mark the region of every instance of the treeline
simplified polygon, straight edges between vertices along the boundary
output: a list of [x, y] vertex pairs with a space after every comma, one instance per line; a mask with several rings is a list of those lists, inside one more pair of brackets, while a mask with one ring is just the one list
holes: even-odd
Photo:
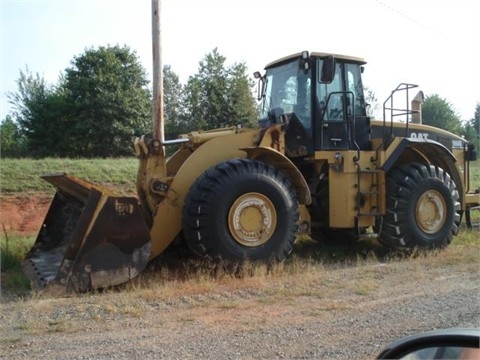
[[[7, 95], [14, 109], [0, 124], [1, 157], [108, 157], [127, 156], [132, 154], [132, 139], [136, 136], [151, 133], [151, 107], [152, 97], [149, 81], [136, 53], [127, 46], [117, 45], [86, 49], [82, 54], [75, 56], [58, 80], [57, 84], [50, 85], [38, 74], [32, 74], [27, 67], [20, 71], [16, 91]], [[258, 113], [257, 104], [252, 95], [253, 80], [247, 75], [245, 62], [226, 67], [226, 58], [215, 49], [199, 61], [198, 72], [189, 78], [185, 85], [180, 82], [179, 77], [168, 65], [163, 68], [164, 82], [164, 101], [165, 137], [169, 140], [192, 130], [216, 128], [226, 126], [256, 126]], [[463, 136], [479, 148], [480, 130], [480, 103], [476, 105], [474, 119], [460, 119], [450, 102], [436, 94], [425, 97], [423, 105], [423, 123], [441, 128]], [[374, 93], [366, 88], [367, 99], [372, 107], [377, 108], [378, 104]]]
[[[17, 91], [8, 95], [14, 110], [0, 124], [1, 157], [110, 157], [132, 155], [132, 140], [135, 136], [151, 133], [151, 105], [152, 97], [149, 81], [136, 53], [127, 46], [120, 47], [119, 45], [86, 49], [84, 53], [74, 57], [69, 66], [61, 75], [57, 84], [50, 85], [38, 74], [32, 74], [28, 68], [21, 71], [17, 82]], [[243, 62], [226, 67], [226, 58], [215, 49], [199, 62], [198, 73], [190, 77], [184, 86], [169, 65], [164, 67], [164, 110], [166, 138], [175, 138], [180, 134], [196, 129], [206, 129], [230, 125], [254, 126], [257, 119], [257, 106], [251, 90], [253, 82], [246, 73], [247, 67]]]
[[424, 124], [434, 126], [451, 132], [464, 137], [478, 149], [480, 145], [480, 103], [477, 103], [474, 114], [474, 118], [468, 120], [464, 119], [462, 120], [456, 113], [453, 106], [448, 101], [437, 94], [426, 96], [422, 106], [422, 118]]

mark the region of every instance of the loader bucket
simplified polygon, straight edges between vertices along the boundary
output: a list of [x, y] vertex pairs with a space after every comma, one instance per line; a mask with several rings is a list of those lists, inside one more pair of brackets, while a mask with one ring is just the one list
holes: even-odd
[[151, 250], [150, 233], [143, 217], [137, 198], [116, 196], [97, 186], [67, 174], [54, 174], [41, 177], [58, 188], [56, 192], [35, 243], [23, 262], [24, 271], [34, 287], [42, 288], [50, 284], [59, 284], [66, 287], [67, 291], [75, 291], [80, 292], [122, 284], [135, 277], [144, 269], [150, 258]]

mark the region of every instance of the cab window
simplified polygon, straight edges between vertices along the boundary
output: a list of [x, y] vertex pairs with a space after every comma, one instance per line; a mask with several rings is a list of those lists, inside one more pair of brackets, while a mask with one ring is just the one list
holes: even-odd
[[[324, 121], [339, 121], [343, 120], [343, 113], [342, 96], [341, 92], [343, 91], [341, 71], [342, 73], [343, 64], [337, 63], [335, 66], [335, 74], [332, 82], [327, 84], [325, 83], [317, 82], [317, 102]], [[323, 60], [320, 60], [316, 63], [318, 64], [317, 73], [320, 73], [323, 65]]]
[[361, 70], [359, 65], [355, 64], [345, 64], [346, 82], [346, 91], [354, 94], [354, 100], [353, 109], [352, 108], [352, 104], [348, 104], [347, 112], [351, 117], [353, 114], [352, 109], [355, 113], [355, 116], [366, 116], [365, 100], [363, 97], [363, 86], [361, 80]]

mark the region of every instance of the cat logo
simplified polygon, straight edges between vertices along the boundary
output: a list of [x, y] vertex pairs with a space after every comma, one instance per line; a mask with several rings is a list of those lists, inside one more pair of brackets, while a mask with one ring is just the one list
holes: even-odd
[[430, 134], [426, 133], [417, 133], [413, 132], [410, 134], [410, 138], [415, 139], [426, 139], [424, 140], [428, 139], [428, 135]]

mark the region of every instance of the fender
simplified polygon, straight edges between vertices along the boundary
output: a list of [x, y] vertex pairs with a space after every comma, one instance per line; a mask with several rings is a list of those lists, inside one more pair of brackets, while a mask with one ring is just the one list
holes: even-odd
[[259, 131], [246, 131], [242, 133], [216, 137], [204, 143], [183, 160], [185, 161], [180, 165], [166, 194], [165, 199], [157, 205], [153, 212], [150, 234], [152, 241], [152, 248], [151, 259], [153, 259], [165, 250], [175, 239], [180, 234], [182, 227], [182, 211], [187, 193], [194, 182], [200, 175], [210, 167], [232, 158], [242, 158], [246, 157], [246, 152], [239, 149], [252, 146], [255, 138], [258, 138]]
[[450, 150], [442, 144], [437, 141], [419, 138], [402, 138], [398, 143], [392, 142], [391, 146], [396, 146], [381, 167], [386, 173], [394, 167], [395, 165], [411, 161], [405, 160], [406, 156], [414, 156], [415, 160], [423, 163], [436, 165], [447, 171], [454, 180], [461, 199], [462, 209], [465, 202], [464, 197], [464, 185], [461, 171], [458, 165], [456, 158]]
[[272, 165], [275, 169], [280, 169], [288, 176], [294, 187], [299, 203], [305, 205], [310, 205], [312, 200], [310, 190], [306, 181], [302, 174], [290, 159], [289, 159], [281, 153], [269, 147], [250, 147], [241, 149], [247, 153], [247, 157], [251, 159], [255, 159]]

